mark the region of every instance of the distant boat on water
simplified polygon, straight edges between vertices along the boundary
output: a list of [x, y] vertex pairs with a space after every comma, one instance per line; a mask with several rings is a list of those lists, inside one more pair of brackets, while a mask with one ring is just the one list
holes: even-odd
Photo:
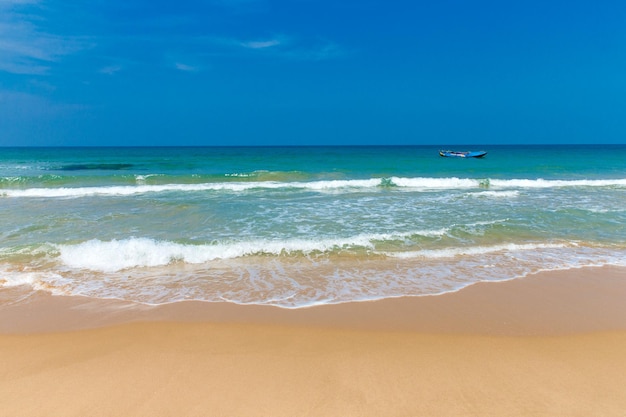
[[479, 158], [483, 157], [488, 153], [485, 151], [465, 151], [463, 152], [447, 150], [440, 150], [439, 152], [440, 156], [445, 157], [471, 158]]

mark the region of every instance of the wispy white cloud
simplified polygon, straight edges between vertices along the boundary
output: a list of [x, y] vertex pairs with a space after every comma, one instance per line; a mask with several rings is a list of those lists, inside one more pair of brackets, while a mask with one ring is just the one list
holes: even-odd
[[295, 37], [290, 37], [282, 35], [269, 39], [248, 41], [230, 42], [230, 44], [247, 49], [257, 50], [270, 56], [289, 59], [306, 60], [312, 60], [316, 61], [336, 58], [345, 54], [343, 49], [336, 43], [320, 39], [303, 39]]
[[0, 0], [0, 9], [7, 8], [18, 5], [31, 4], [36, 4], [40, 2], [40, 0]]
[[118, 65], [110, 65], [112, 66], [107, 66], [102, 68], [98, 71], [99, 73], [109, 75], [113, 75], [117, 73], [122, 70], [122, 66]]
[[241, 45], [242, 46], [246, 48], [255, 49], [262, 49], [269, 48], [280, 45], [281, 41], [277, 39], [273, 39], [271, 40], [242, 42]]
[[196, 72], [201, 71], [199, 67], [186, 64], [180, 62], [176, 62], [174, 65], [176, 69], [177, 69], [184, 72]]
[[51, 64], [63, 57], [85, 47], [77, 38], [70, 38], [48, 33], [40, 29], [36, 24], [40, 19], [34, 14], [19, 11], [25, 6], [31, 6], [41, 4], [39, 0], [0, 0], [0, 71], [21, 74], [44, 74], [48, 71]]
[[[50, 22], [58, 24], [58, 19], [51, 15], [52, 0], [0, 0], [0, 72], [34, 75], [48, 74], [63, 58], [85, 49], [92, 49], [97, 41], [101, 53], [108, 48], [109, 64], [104, 60], [96, 72], [110, 76], [136, 68], [141, 68], [142, 64], [159, 65], [185, 72], [200, 72], [213, 64], [216, 57], [234, 55], [280, 59], [309, 60], [321, 60], [332, 59], [342, 55], [344, 51], [335, 43], [311, 38], [280, 34], [245, 38], [234, 36], [219, 37], [209, 33], [189, 35], [185, 29], [192, 17], [164, 16], [159, 26], [147, 26], [145, 31], [136, 31], [132, 34], [116, 32], [119, 27], [111, 28], [103, 17], [104, 27], [114, 30], [91, 37], [65, 36], [47, 26]], [[249, 7], [253, 8], [266, 4], [266, 0], [208, 0], [212, 3], [230, 7]], [[121, 65], [117, 63], [130, 60], [134, 61], [134, 65]], [[94, 10], [85, 11], [86, 16], [94, 16]], [[175, 59], [168, 59], [167, 54], [174, 55]], [[162, 28], [167, 27], [167, 34]], [[142, 53], [136, 54], [137, 49]]]
[[198, 41], [208, 47], [215, 47], [222, 48], [226, 50], [232, 50], [251, 49], [261, 50], [275, 47], [288, 45], [290, 43], [290, 39], [283, 35], [266, 38], [262, 38], [243, 40], [239, 38], [231, 37], [203, 37], [197, 38]]
[[320, 39], [311, 39], [299, 38], [294, 36], [278, 35], [270, 38], [262, 38], [250, 40], [242, 40], [234, 38], [211, 38], [210, 42], [215, 45], [223, 48], [231, 53], [238, 51], [249, 51], [267, 55], [271, 57], [300, 60], [312, 60], [316, 61], [337, 58], [347, 53], [337, 44], [331, 41]]

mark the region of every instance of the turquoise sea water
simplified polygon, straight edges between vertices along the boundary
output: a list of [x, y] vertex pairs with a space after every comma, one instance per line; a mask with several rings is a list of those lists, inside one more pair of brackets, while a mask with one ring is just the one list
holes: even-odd
[[479, 281], [515, 279], [537, 271], [607, 265], [626, 265], [626, 146], [488, 146], [455, 148], [489, 151], [484, 159], [439, 158], [438, 147], [114, 148], [0, 148], [0, 292], [21, 287], [27, 295], [41, 289], [56, 294], [122, 299], [151, 304], [196, 300], [275, 305], [290, 308], [319, 304], [449, 292]]

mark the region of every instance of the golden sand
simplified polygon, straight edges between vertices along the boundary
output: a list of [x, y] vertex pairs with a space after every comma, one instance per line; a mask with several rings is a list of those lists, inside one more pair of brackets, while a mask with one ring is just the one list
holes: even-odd
[[626, 274], [625, 268], [597, 268], [543, 274], [510, 282], [478, 284], [453, 294], [295, 310], [198, 303], [184, 303], [155, 308], [139, 307], [117, 302], [95, 302], [78, 298], [51, 297], [41, 294], [21, 303], [0, 305], [0, 416], [621, 416], [626, 416]]

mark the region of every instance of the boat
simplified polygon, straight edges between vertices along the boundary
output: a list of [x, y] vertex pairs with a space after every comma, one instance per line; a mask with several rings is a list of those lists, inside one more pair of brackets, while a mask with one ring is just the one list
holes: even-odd
[[488, 153], [485, 151], [463, 151], [463, 152], [447, 150], [440, 150], [439, 152], [440, 156], [445, 157], [471, 158], [479, 158], [483, 157]]

